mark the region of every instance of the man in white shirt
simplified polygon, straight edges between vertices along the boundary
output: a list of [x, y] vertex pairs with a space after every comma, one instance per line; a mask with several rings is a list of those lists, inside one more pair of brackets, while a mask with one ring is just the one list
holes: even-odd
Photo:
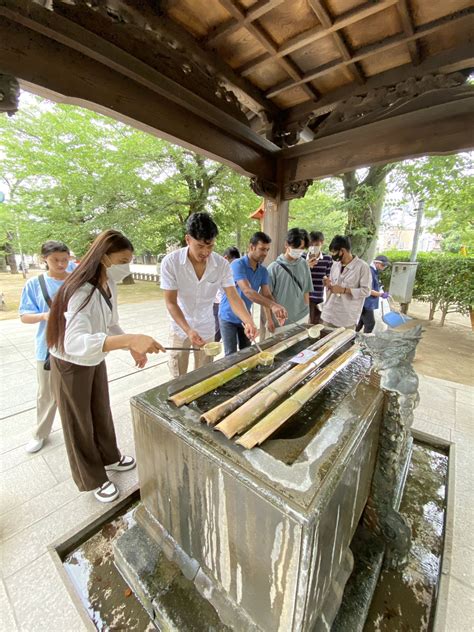
[[324, 324], [335, 327], [355, 328], [360, 318], [365, 298], [370, 294], [372, 282], [370, 268], [368, 264], [351, 253], [351, 245], [349, 237], [336, 235], [330, 243], [329, 250], [334, 262], [330, 271], [329, 277], [324, 277], [324, 283], [328, 293], [328, 298], [322, 310], [322, 320]]
[[[218, 229], [215, 223], [207, 213], [194, 213], [188, 218], [185, 237], [187, 246], [167, 255], [161, 263], [161, 287], [164, 291], [166, 304], [171, 320], [169, 347], [201, 347], [205, 344], [214, 340], [215, 331], [213, 311], [213, 305], [218, 289], [223, 288], [233, 311], [242, 321], [246, 335], [253, 340], [257, 334], [257, 329], [244, 303], [236, 291], [235, 284], [229, 264], [224, 258], [213, 251]], [[177, 377], [187, 372], [190, 351], [170, 351], [169, 368], [172, 376]], [[195, 369], [213, 360], [202, 351], [193, 351]]]

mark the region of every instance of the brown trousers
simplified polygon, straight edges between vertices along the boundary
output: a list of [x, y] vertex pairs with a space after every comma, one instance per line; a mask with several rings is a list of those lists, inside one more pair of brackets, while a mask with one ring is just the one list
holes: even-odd
[[71, 363], [51, 356], [51, 375], [53, 390], [60, 413], [66, 448], [73, 479], [81, 492], [96, 489], [108, 479], [104, 466], [117, 462], [121, 457], [117, 444], [110, 405], [107, 376], [105, 361], [96, 366], [84, 366]]

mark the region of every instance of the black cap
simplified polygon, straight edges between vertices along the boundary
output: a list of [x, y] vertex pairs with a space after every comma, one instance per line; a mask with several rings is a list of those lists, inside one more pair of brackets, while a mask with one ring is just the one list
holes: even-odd
[[386, 266], [391, 266], [391, 264], [388, 258], [384, 255], [380, 255], [376, 257], [375, 257], [374, 261], [378, 261], [382, 263]]

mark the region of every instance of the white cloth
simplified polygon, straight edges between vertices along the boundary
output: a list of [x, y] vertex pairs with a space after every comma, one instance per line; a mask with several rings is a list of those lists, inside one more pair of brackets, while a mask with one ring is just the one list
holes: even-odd
[[117, 291], [115, 282], [109, 280], [108, 283], [111, 293], [112, 310], [110, 309], [101, 293], [95, 289], [88, 304], [78, 311], [93, 289], [92, 285], [87, 283], [77, 290], [69, 301], [67, 309], [65, 313], [66, 325], [64, 343], [64, 354], [55, 348], [50, 350], [51, 355], [75, 364], [87, 366], [94, 366], [103, 361], [108, 353], [102, 351], [105, 338], [109, 335], [118, 335], [124, 333], [118, 324]]
[[353, 327], [358, 323], [362, 310], [365, 298], [370, 294], [372, 283], [372, 279], [369, 265], [355, 255], [351, 262], [342, 269], [341, 262], [334, 262], [330, 271], [330, 280], [332, 285], [339, 285], [345, 288], [349, 288], [352, 293], [338, 294], [328, 293], [328, 298], [323, 307], [322, 314], [322, 320], [339, 327]]
[[[213, 305], [217, 292], [221, 288], [234, 287], [235, 283], [229, 263], [220, 255], [216, 253], [211, 253], [207, 261], [206, 268], [202, 277], [199, 281], [188, 255], [188, 248], [184, 247], [165, 256], [161, 264], [161, 289], [166, 290], [177, 290], [178, 296], [177, 301], [189, 326], [198, 332], [203, 339], [213, 339], [215, 332], [215, 324], [213, 312]], [[183, 339], [187, 336], [171, 317], [171, 329], [178, 336]]]

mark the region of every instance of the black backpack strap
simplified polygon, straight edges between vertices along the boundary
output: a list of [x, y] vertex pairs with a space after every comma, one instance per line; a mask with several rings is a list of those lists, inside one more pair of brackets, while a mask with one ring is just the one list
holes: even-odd
[[48, 293], [46, 284], [45, 279], [43, 274], [40, 274], [38, 278], [40, 286], [44, 299], [49, 307], [51, 307], [52, 301]]
[[104, 289], [101, 285], [97, 285], [96, 287], [104, 299], [111, 311], [113, 311], [113, 308], [112, 303], [109, 296], [107, 294]]
[[279, 261], [277, 261], [277, 264], [281, 266], [290, 276], [296, 284], [300, 290], [302, 292], [303, 292], [303, 288], [300, 282], [286, 265]]

